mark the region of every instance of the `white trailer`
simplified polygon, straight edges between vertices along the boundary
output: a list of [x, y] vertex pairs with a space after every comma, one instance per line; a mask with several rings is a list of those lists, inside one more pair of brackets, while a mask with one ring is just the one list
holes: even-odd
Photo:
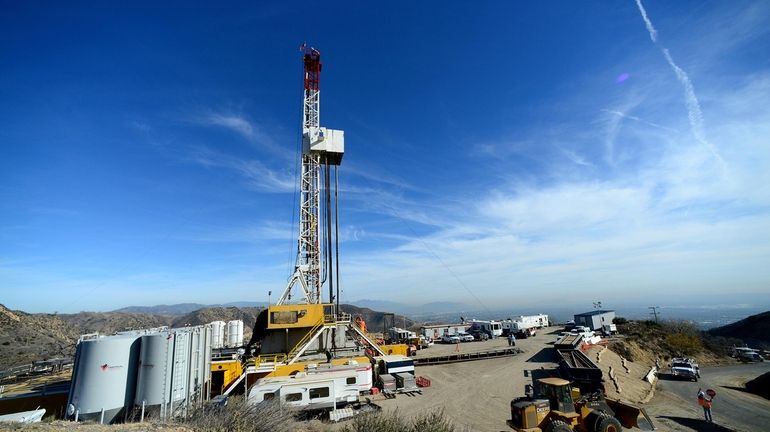
[[[288, 405], [309, 410], [335, 408], [340, 405], [357, 402], [362, 388], [357, 371], [353, 369], [323, 373], [310, 373], [300, 372], [293, 376], [260, 378], [249, 391], [248, 399], [249, 403], [260, 403], [264, 401], [277, 400]], [[371, 389], [371, 374], [368, 383], [363, 385]]]
[[549, 321], [547, 315], [541, 314], [536, 315], [526, 316], [520, 316], [510, 321], [508, 333], [512, 333], [520, 337], [524, 338], [536, 335], [536, 329], [542, 328], [548, 326]]
[[422, 335], [435, 341], [440, 340], [445, 335], [454, 335], [462, 332], [466, 332], [470, 326], [469, 324], [439, 324], [437, 325], [426, 325], [421, 327], [420, 332]]
[[544, 314], [539, 314], [535, 315], [525, 316], [520, 316], [513, 321], [521, 323], [520, 327], [529, 328], [540, 328], [547, 327], [549, 322], [548, 316]]
[[471, 326], [469, 331], [473, 331], [477, 330], [482, 331], [489, 335], [491, 339], [499, 337], [503, 335], [503, 326], [502, 322], [498, 321], [491, 320], [487, 321], [483, 320], [475, 320], [475, 319], [471, 321]]

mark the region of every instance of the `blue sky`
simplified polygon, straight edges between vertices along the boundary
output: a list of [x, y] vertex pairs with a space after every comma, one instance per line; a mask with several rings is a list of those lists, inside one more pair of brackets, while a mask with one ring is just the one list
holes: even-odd
[[770, 30], [770, 5], [766, 2], [629, 2], [409, 2], [374, 5], [356, 2], [274, 4], [228, 3], [0, 2], [0, 273], [0, 304], [29, 311], [107, 310], [129, 305], [193, 302], [263, 301], [283, 289], [293, 267], [302, 64], [298, 47], [304, 40], [322, 51], [321, 124], [346, 132], [346, 153], [341, 170], [341, 244], [343, 300], [378, 299], [405, 302], [457, 301], [487, 308], [564, 304], [678, 302], [770, 293]]

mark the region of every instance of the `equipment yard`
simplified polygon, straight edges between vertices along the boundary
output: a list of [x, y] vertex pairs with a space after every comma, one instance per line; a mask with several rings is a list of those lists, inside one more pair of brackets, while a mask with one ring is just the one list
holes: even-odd
[[[388, 411], [398, 411], [409, 416], [440, 409], [462, 430], [493, 431], [507, 429], [505, 421], [510, 417], [510, 401], [516, 395], [524, 395], [525, 384], [531, 384], [530, 375], [541, 376], [542, 368], [553, 369], [557, 366], [551, 355], [549, 343], [556, 339], [549, 329], [544, 329], [534, 337], [516, 341], [516, 347], [523, 351], [520, 355], [474, 361], [416, 367], [416, 375], [431, 379], [431, 387], [422, 389], [422, 395], [411, 397], [398, 396], [394, 399], [377, 398], [372, 401]], [[508, 348], [507, 338], [498, 338], [493, 340], [462, 343], [458, 345], [438, 343], [426, 350], [419, 351], [417, 358], [455, 354], [458, 348], [463, 353], [479, 352], [486, 350]]]
[[[525, 386], [532, 383], [532, 375], [536, 378], [547, 376], [558, 367], [552, 347], [560, 328], [544, 328], [534, 337], [516, 341], [516, 347], [523, 351], [519, 355], [474, 361], [422, 366], [417, 365], [415, 374], [430, 379], [432, 386], [422, 389], [422, 394], [411, 397], [404, 395], [391, 399], [380, 396], [367, 397], [388, 412], [398, 412], [408, 417], [436, 410], [443, 410], [446, 416], [453, 421], [459, 430], [478, 431], [495, 431], [510, 430], [505, 421], [510, 418], [510, 403], [513, 398], [524, 394]], [[743, 383], [770, 369], [769, 364], [739, 365], [707, 369], [704, 376], [714, 376], [714, 382], [704, 379], [703, 383], [664, 380], [656, 382], [654, 387], [642, 379], [650, 368], [640, 363], [625, 362], [615, 353], [597, 345], [585, 352], [608, 376], [611, 367], [616, 380], [606, 379], [607, 395], [639, 404], [646, 408], [658, 431], [743, 431], [762, 430], [762, 425], [770, 424], [770, 401], [740, 390]], [[715, 401], [715, 424], [705, 423], [695, 397], [699, 384], [710, 385], [720, 393]], [[461, 354], [508, 348], [505, 337], [487, 341], [462, 343], [458, 347]], [[457, 354], [458, 345], [437, 343], [428, 349], [419, 351], [416, 359]]]

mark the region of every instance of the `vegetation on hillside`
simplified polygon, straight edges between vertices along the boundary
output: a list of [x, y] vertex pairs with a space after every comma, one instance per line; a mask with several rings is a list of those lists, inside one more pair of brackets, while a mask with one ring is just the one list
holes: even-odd
[[770, 311], [751, 316], [737, 322], [721, 327], [712, 329], [708, 331], [709, 335], [716, 337], [739, 339], [756, 348], [770, 349]]
[[615, 321], [618, 326], [619, 333], [626, 337], [612, 342], [609, 347], [614, 351], [630, 360], [634, 361], [638, 351], [632, 348], [632, 343], [641, 347], [646, 351], [654, 353], [664, 361], [674, 357], [693, 357], [701, 355], [712, 357], [725, 357], [733, 345], [741, 345], [742, 341], [738, 339], [715, 336], [710, 333], [699, 330], [692, 322], [669, 320], [657, 322], [653, 321], [629, 321], [622, 319]]

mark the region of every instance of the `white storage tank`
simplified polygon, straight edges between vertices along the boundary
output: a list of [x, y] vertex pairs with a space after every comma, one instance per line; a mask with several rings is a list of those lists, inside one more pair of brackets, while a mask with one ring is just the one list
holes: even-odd
[[167, 403], [169, 399], [172, 375], [172, 361], [174, 350], [174, 333], [166, 332], [141, 337], [141, 347], [140, 358], [134, 403], [138, 406], [148, 407]]
[[232, 320], [227, 323], [226, 343], [226, 347], [238, 347], [243, 345], [243, 320]]
[[79, 420], [89, 420], [108, 424], [116, 420], [123, 420], [128, 409], [133, 405], [140, 350], [139, 334], [105, 337], [96, 337], [81, 340], [77, 347], [67, 407], [67, 416], [74, 419], [77, 415]]
[[215, 321], [211, 323], [212, 339], [212, 348], [216, 349], [223, 348], [225, 343], [225, 322], [221, 321]]

